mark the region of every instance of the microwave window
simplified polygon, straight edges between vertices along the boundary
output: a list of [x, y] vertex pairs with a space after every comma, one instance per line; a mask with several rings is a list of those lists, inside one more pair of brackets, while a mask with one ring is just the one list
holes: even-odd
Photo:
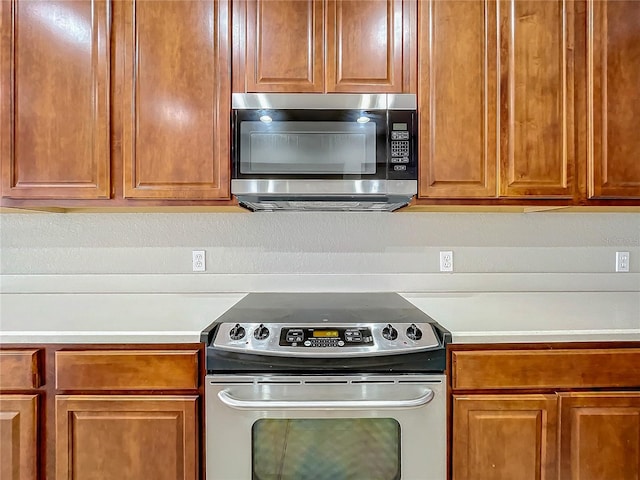
[[315, 122], [293, 121], [272, 122], [268, 124], [258, 121], [243, 121], [240, 125], [240, 172], [244, 174], [363, 175], [376, 173], [376, 122], [362, 124], [355, 122]]

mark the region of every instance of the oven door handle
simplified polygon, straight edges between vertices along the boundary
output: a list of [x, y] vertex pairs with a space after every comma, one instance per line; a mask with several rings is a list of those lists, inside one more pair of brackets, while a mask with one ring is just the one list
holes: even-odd
[[426, 389], [425, 393], [416, 398], [400, 400], [326, 400], [296, 401], [274, 400], [245, 400], [236, 398], [229, 394], [228, 390], [223, 390], [218, 393], [218, 397], [222, 403], [232, 408], [242, 410], [289, 410], [334, 409], [397, 409], [416, 408], [427, 404], [434, 398], [434, 392], [430, 389]]

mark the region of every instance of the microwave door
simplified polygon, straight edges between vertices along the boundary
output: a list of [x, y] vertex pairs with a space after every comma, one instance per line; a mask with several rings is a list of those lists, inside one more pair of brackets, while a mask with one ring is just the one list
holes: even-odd
[[234, 160], [234, 178], [243, 179], [298, 179], [321, 180], [386, 179], [387, 152], [386, 127], [386, 111], [361, 112], [348, 110], [247, 110], [236, 112]]

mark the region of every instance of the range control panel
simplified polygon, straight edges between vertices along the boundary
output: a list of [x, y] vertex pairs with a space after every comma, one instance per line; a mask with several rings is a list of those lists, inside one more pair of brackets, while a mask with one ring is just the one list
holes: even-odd
[[384, 323], [347, 325], [343, 324], [303, 324], [221, 323], [217, 331], [213, 343], [213, 348], [241, 353], [266, 355], [327, 357], [334, 356], [367, 356], [401, 354], [438, 348], [442, 346], [431, 323]]
[[317, 327], [308, 327], [304, 328], [296, 327], [285, 327], [281, 329], [279, 345], [283, 346], [300, 347], [317, 347], [321, 348], [336, 347], [350, 347], [368, 345], [373, 345], [373, 336], [370, 328], [366, 327], [353, 327], [349, 328], [337, 327], [333, 328]]

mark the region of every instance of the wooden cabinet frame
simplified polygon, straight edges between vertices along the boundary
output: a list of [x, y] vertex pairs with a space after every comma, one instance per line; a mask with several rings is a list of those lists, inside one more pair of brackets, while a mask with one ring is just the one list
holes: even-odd
[[[0, 149], [3, 196], [17, 199], [26, 198], [59, 199], [91, 199], [110, 198], [110, 49], [111, 41], [110, 0], [89, 0], [82, 2], [21, 2], [12, 0], [0, 2], [0, 67]], [[86, 45], [68, 47], [69, 39], [47, 30], [47, 26], [59, 24], [47, 18], [59, 16], [62, 11], [67, 15], [77, 15], [81, 24], [88, 18], [88, 29], [81, 34]], [[68, 65], [61, 61], [65, 57], [50, 55], [52, 48], [67, 48]], [[82, 112], [68, 106], [64, 101], [72, 98], [81, 98]], [[69, 25], [61, 24], [64, 31], [72, 32], [71, 42], [77, 42]], [[54, 125], [51, 121], [54, 117], [60, 121]], [[28, 85], [23, 94], [23, 83]], [[42, 15], [44, 23], [37, 22]], [[26, 109], [25, 117], [19, 114]], [[22, 62], [16, 61], [20, 54]], [[45, 45], [50, 51], [42, 50]]]
[[[634, 478], [640, 474], [640, 368], [640, 342], [579, 343], [448, 345], [448, 376], [451, 398], [450, 448], [452, 452], [452, 476], [453, 480], [505, 478], [567, 479], [572, 478]], [[508, 457], [501, 457], [501, 450], [509, 453]]]
[[[169, 472], [171, 479], [178, 478], [197, 480], [204, 478], [204, 401], [204, 343], [183, 344], [48, 344], [0, 345], [0, 357], [11, 358], [10, 363], [0, 365], [3, 374], [10, 374], [13, 378], [4, 380], [0, 387], [0, 419], [2, 437], [0, 468], [6, 467], [1, 463], [7, 458], [11, 475], [6, 480], [33, 480], [48, 478], [71, 478], [69, 468], [87, 468], [94, 451], [83, 444], [74, 445], [74, 439], [93, 435], [93, 425], [99, 425], [101, 430], [94, 433], [104, 443], [112, 431], [122, 436], [151, 436], [157, 427], [164, 431], [168, 439], [158, 440], [159, 450], [164, 449], [166, 457], [157, 457], [158, 463], [165, 459], [183, 474], [179, 475]], [[142, 462], [159, 455], [154, 451], [144, 451], [144, 445], [139, 445], [140, 450], [133, 462]], [[3, 440], [16, 440], [22, 434], [20, 452]], [[132, 419], [139, 431], [126, 432], [127, 419]], [[39, 381], [35, 387], [24, 386], [25, 379]], [[83, 465], [72, 465], [73, 454], [83, 461]], [[112, 446], [113, 452], [124, 452], [120, 446]], [[112, 464], [110, 472], [118, 471], [117, 464]], [[32, 368], [39, 374], [32, 379]], [[25, 464], [18, 468], [16, 460]], [[0, 474], [4, 480], [5, 469]]]

